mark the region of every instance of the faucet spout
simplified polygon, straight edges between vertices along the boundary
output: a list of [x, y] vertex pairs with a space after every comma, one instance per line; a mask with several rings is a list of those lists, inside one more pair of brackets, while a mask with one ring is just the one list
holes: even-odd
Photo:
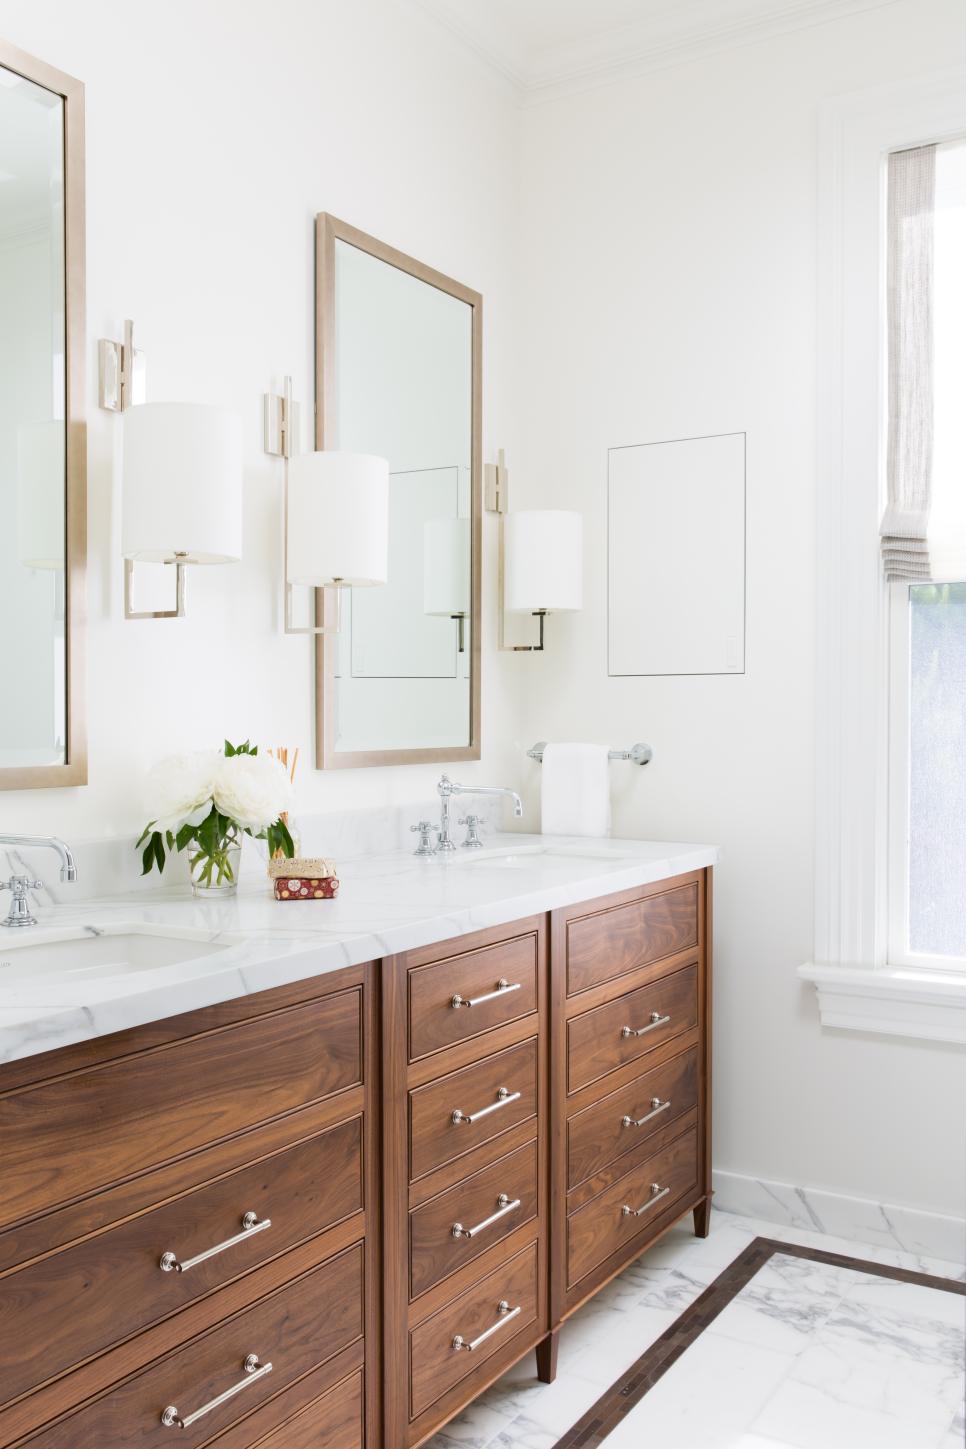
[[512, 800], [514, 817], [520, 818], [523, 814], [523, 804], [520, 795], [514, 790], [508, 787], [494, 786], [466, 786], [451, 780], [444, 774], [438, 783], [437, 790], [441, 798], [441, 818], [438, 843], [436, 848], [437, 852], [448, 852], [454, 849], [449, 832], [450, 798], [454, 795], [495, 795], [506, 796]]
[[38, 837], [15, 835], [0, 835], [0, 845], [9, 845], [17, 847], [44, 847], [52, 849], [57, 853], [61, 862], [60, 877], [63, 882], [74, 882], [78, 878], [73, 854], [69, 846], [59, 837]]

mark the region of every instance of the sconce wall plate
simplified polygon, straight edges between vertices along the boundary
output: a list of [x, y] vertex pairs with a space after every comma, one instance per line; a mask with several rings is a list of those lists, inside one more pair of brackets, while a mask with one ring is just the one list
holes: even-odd
[[100, 339], [98, 345], [99, 406], [111, 411], [120, 412], [132, 405], [146, 401], [146, 355], [134, 347], [134, 323], [129, 318], [124, 325], [124, 341], [118, 342], [108, 339]]

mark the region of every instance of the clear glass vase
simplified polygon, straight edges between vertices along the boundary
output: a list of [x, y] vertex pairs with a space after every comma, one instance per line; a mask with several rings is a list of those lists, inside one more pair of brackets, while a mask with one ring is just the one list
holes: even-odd
[[216, 897], [221, 898], [237, 892], [243, 836], [239, 831], [232, 831], [221, 843], [220, 848], [210, 855], [201, 851], [195, 842], [189, 849], [188, 858], [192, 890], [195, 895], [204, 898]]

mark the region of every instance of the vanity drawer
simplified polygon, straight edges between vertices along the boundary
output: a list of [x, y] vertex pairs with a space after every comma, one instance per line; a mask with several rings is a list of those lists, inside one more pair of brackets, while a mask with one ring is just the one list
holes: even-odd
[[[79, 1360], [104, 1351], [362, 1208], [362, 1122], [359, 1116], [257, 1164], [242, 1169], [135, 1218], [32, 1263], [5, 1278], [0, 1293], [10, 1310], [0, 1313], [0, 1397], [6, 1401], [59, 1374]], [[246, 1212], [271, 1223], [185, 1271], [161, 1270], [162, 1255], [171, 1252], [182, 1262], [241, 1235]], [[79, 1339], [77, 1307], [83, 1302], [83, 1334]]]
[[[654, 1223], [683, 1196], [695, 1190], [697, 1183], [697, 1133], [692, 1129], [646, 1160], [572, 1215], [568, 1221], [568, 1285], [573, 1286], [596, 1266], [624, 1247], [636, 1246], [636, 1240], [646, 1238]], [[624, 1214], [625, 1206], [633, 1210], [632, 1214]], [[658, 1184], [658, 1194], [653, 1191], [653, 1184]]]
[[360, 1372], [343, 1381], [265, 1438], [257, 1440], [257, 1449], [321, 1449], [360, 1449], [364, 1442], [363, 1397], [363, 1376]]
[[[410, 1271], [412, 1299], [421, 1294], [537, 1216], [537, 1145], [535, 1141], [469, 1177], [410, 1213]], [[473, 1236], [454, 1235], [454, 1225], [473, 1231]], [[498, 1214], [488, 1226], [481, 1225]]]
[[[176, 1443], [190, 1449], [205, 1444], [363, 1334], [363, 1290], [362, 1247], [356, 1246], [200, 1337], [194, 1339], [30, 1441], [31, 1449], [103, 1449], [107, 1446], [142, 1449]], [[174, 1407], [182, 1418], [193, 1414], [240, 1382], [246, 1387], [185, 1429], [164, 1426], [161, 1416], [167, 1405]], [[245, 1375], [245, 1358], [256, 1353], [262, 1366], [272, 1363], [272, 1370], [261, 1378]]]
[[536, 1060], [536, 1040], [530, 1039], [409, 1092], [410, 1180], [415, 1180], [487, 1142], [514, 1126], [535, 1116], [537, 1105]]
[[572, 1093], [614, 1070], [652, 1051], [662, 1043], [698, 1025], [698, 973], [696, 965], [691, 965], [593, 1010], [572, 1018], [567, 1025], [568, 1051], [568, 1091]]
[[538, 940], [535, 932], [413, 969], [408, 972], [409, 1058], [411, 1062], [452, 1044], [474, 1038], [497, 1026], [536, 1012]]
[[[411, 1331], [409, 1339], [410, 1349], [411, 1419], [415, 1418], [499, 1351], [520, 1331], [531, 1327], [537, 1318], [537, 1243], [533, 1244]], [[464, 1347], [457, 1349], [453, 1342], [458, 1336]], [[507, 1304], [509, 1309], [501, 1314], [500, 1304]], [[478, 1344], [471, 1352], [467, 1347], [470, 1343]]]
[[76, 1199], [361, 1082], [362, 1073], [361, 991], [353, 989], [56, 1078], [0, 1096], [0, 1141], [4, 1160], [0, 1183], [0, 1226], [37, 1214], [64, 1201]]
[[567, 1123], [567, 1187], [569, 1191], [673, 1121], [696, 1106], [698, 1098], [699, 1069], [697, 1049], [692, 1049], [658, 1067], [572, 1116]]
[[698, 884], [691, 883], [625, 904], [612, 907], [568, 922], [566, 934], [567, 970], [567, 993], [571, 995], [621, 976], [637, 968], [698, 945]]

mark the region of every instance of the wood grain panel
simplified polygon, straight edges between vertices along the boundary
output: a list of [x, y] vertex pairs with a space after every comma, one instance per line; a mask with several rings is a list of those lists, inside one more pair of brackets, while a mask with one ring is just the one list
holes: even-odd
[[321, 1449], [359, 1449], [364, 1441], [363, 1406], [363, 1375], [358, 1373], [341, 1383], [267, 1437], [258, 1440], [255, 1449]]
[[[31, 1440], [31, 1449], [100, 1449], [116, 1445], [131, 1449], [147, 1449], [176, 1442], [188, 1449], [196, 1449], [362, 1334], [363, 1326], [363, 1287], [362, 1248], [357, 1246], [173, 1353]], [[190, 1414], [244, 1377], [243, 1361], [252, 1352], [273, 1365], [273, 1371], [186, 1430], [167, 1428], [161, 1423], [161, 1411], [170, 1404], [183, 1415]]]
[[566, 931], [567, 971], [567, 992], [571, 995], [620, 976], [638, 967], [696, 945], [698, 941], [698, 884], [690, 883], [636, 901], [570, 920]]
[[[692, 1050], [674, 1058], [571, 1117], [567, 1125], [568, 1172], [567, 1185], [570, 1190], [696, 1106], [698, 1098], [699, 1066], [697, 1050]], [[632, 1125], [646, 1118], [640, 1126]]]
[[[358, 1117], [315, 1138], [31, 1264], [0, 1280], [0, 1393], [6, 1402], [201, 1298], [235, 1278], [362, 1208], [362, 1121]], [[240, 1233], [242, 1216], [251, 1210], [272, 1226], [183, 1273], [161, 1271], [161, 1254], [173, 1250], [182, 1261]], [[83, 1304], [83, 1318], [78, 1324], [77, 1307]]]
[[[410, 1292], [414, 1298], [476, 1258], [536, 1216], [538, 1203], [537, 1146], [533, 1141], [522, 1149], [473, 1174], [454, 1187], [427, 1202], [410, 1214]], [[501, 1194], [511, 1203], [519, 1200], [519, 1205], [470, 1239], [453, 1235], [454, 1224], [470, 1229], [500, 1210]]]
[[[698, 1172], [697, 1133], [691, 1129], [624, 1177], [569, 1218], [567, 1225], [568, 1257], [568, 1283], [573, 1286], [596, 1265], [625, 1247], [628, 1259], [637, 1251], [640, 1240], [646, 1237], [664, 1214], [696, 1187]], [[640, 1216], [624, 1215], [624, 1206], [634, 1209], [646, 1208]], [[671, 1189], [659, 1199], [651, 1190], [656, 1182], [661, 1190]]]
[[[691, 966], [572, 1019], [567, 1024], [567, 1090], [572, 1093], [604, 1077], [607, 1073], [645, 1056], [663, 1043], [696, 1025], [698, 1020], [698, 969]], [[643, 1035], [624, 1036], [624, 1028], [646, 1029]], [[668, 1020], [651, 1027], [651, 1018]]]
[[[534, 1117], [537, 1109], [536, 1041], [532, 1039], [416, 1089], [409, 1094], [410, 1152], [410, 1175], [415, 1179], [452, 1160], [464, 1156], [482, 1143], [489, 1141], [521, 1122]], [[520, 1096], [471, 1123], [453, 1121], [454, 1110], [471, 1115], [496, 1104], [503, 1089]]]
[[[537, 1244], [533, 1245], [485, 1278], [470, 1290], [415, 1328], [410, 1335], [410, 1361], [411, 1383], [410, 1418], [416, 1418], [455, 1384], [474, 1376], [489, 1357], [505, 1347], [508, 1340], [532, 1327], [537, 1318]], [[501, 1321], [498, 1304], [505, 1300], [512, 1309], [520, 1306], [521, 1312], [507, 1322], [473, 1352], [454, 1350], [453, 1341], [458, 1334], [468, 1343]], [[472, 1388], [468, 1384], [466, 1398], [474, 1397]]]
[[[409, 1054], [412, 1061], [460, 1041], [475, 1038], [495, 1027], [534, 1013], [537, 1005], [537, 936], [531, 933], [411, 970], [408, 974], [409, 1004]], [[495, 991], [501, 980], [516, 988], [472, 1007], [452, 1005], [455, 995], [467, 1001]]]
[[352, 990], [229, 1028], [0, 1096], [0, 1224], [12, 1222], [97, 1190], [358, 1083], [362, 1074], [360, 992]]

